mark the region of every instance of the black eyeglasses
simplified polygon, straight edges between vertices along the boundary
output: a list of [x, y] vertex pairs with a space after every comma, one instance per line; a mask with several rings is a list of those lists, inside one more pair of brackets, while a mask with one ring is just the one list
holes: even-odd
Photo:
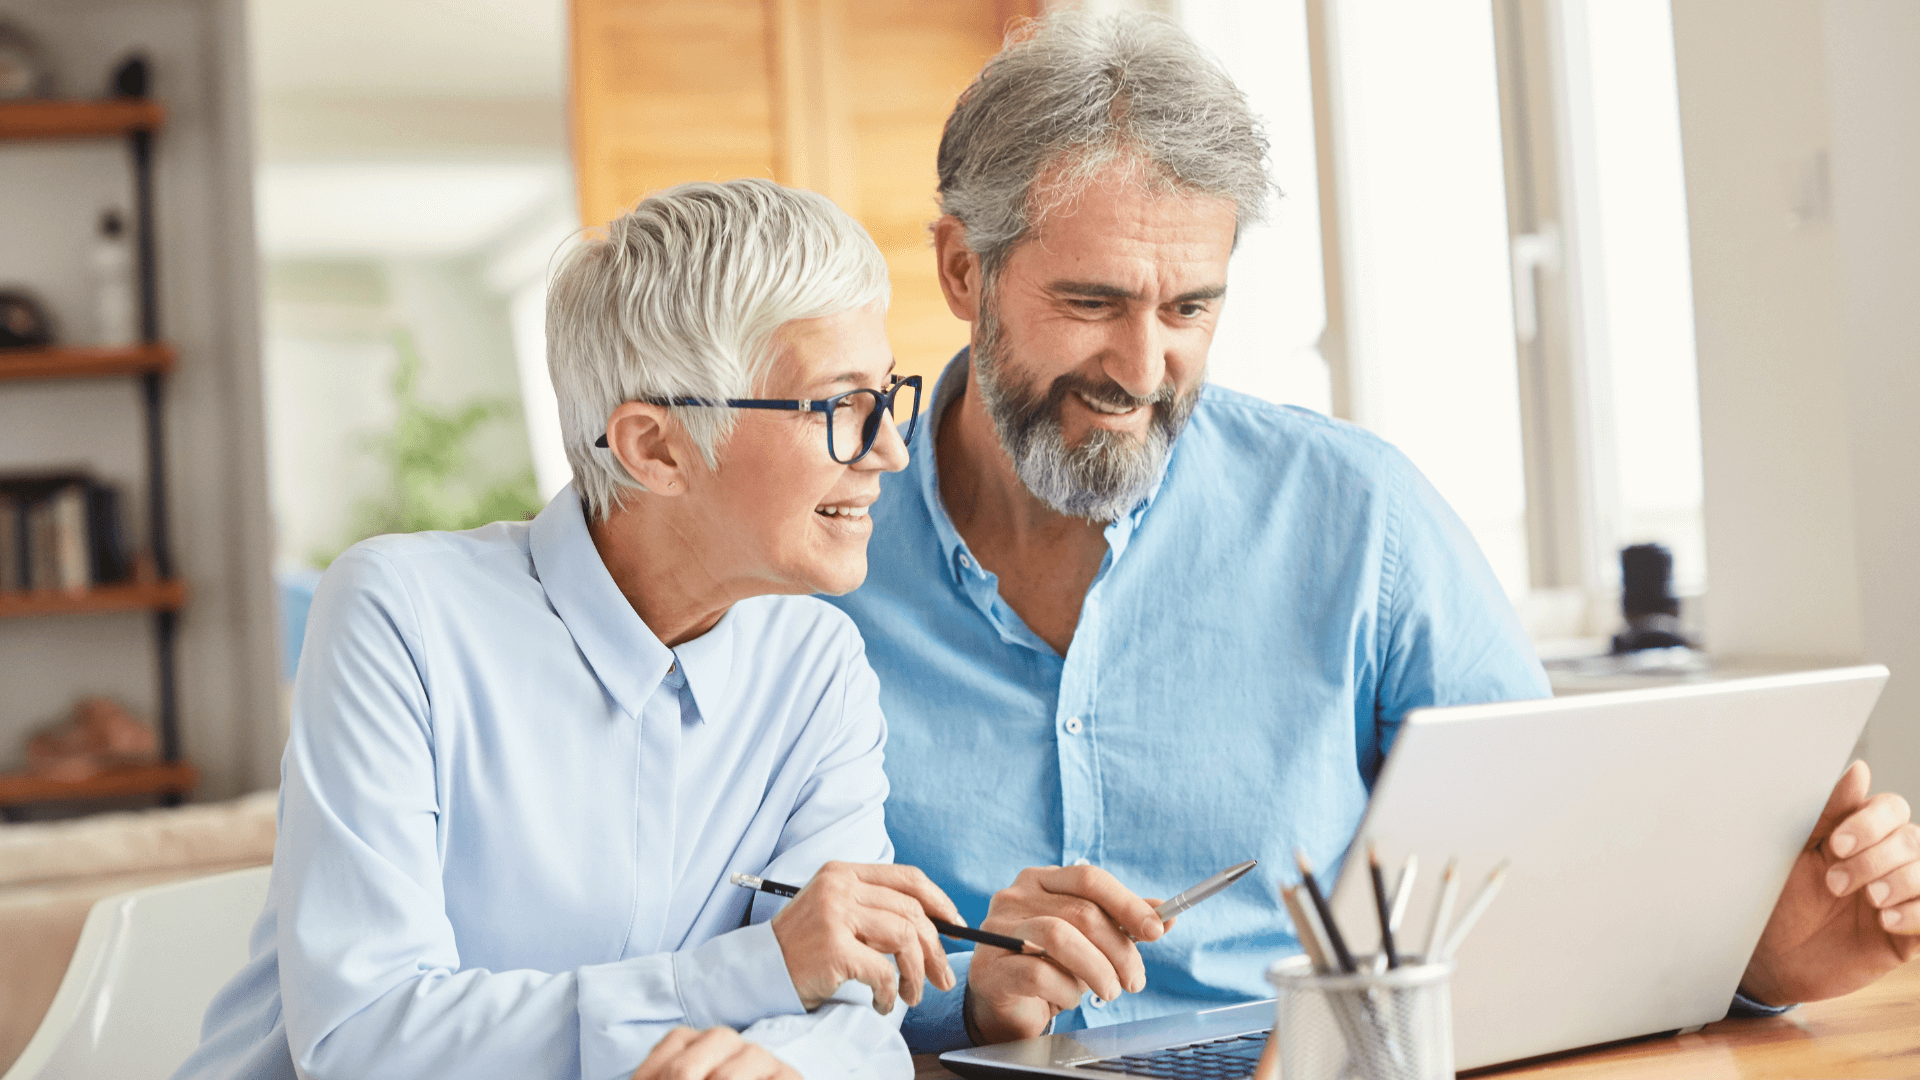
[[[912, 391], [906, 430], [902, 434], [903, 441], [911, 439], [917, 426], [922, 380], [920, 375], [894, 379], [885, 390], [861, 388], [824, 399], [733, 399], [715, 400], [691, 397], [645, 398], [639, 400], [659, 406], [691, 406], [765, 409], [824, 413], [827, 418], [827, 437], [829, 456], [836, 463], [852, 465], [870, 452], [878, 436], [883, 416], [896, 415], [896, 398], [904, 388]], [[839, 449], [856, 444], [859, 449], [848, 457], [840, 457]], [[609, 444], [604, 433], [593, 445], [606, 449]]]

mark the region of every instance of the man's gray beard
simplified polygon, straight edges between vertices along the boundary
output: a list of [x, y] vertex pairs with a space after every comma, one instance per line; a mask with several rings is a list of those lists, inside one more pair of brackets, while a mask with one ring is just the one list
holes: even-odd
[[[1020, 480], [1035, 497], [1059, 514], [1103, 525], [1121, 518], [1144, 499], [1158, 480], [1171, 445], [1183, 428], [1198, 400], [1199, 388], [1180, 396], [1168, 385], [1146, 398], [1135, 397], [1116, 384], [1093, 385], [1073, 374], [1057, 378], [1044, 394], [1018, 382], [1009, 370], [1010, 353], [997, 321], [996, 299], [989, 290], [983, 300], [972, 357], [984, 406]], [[1123, 432], [1094, 427], [1077, 446], [1068, 446], [1058, 418], [1066, 395], [1077, 390], [1099, 402], [1117, 405], [1152, 405], [1155, 414], [1144, 441]]]

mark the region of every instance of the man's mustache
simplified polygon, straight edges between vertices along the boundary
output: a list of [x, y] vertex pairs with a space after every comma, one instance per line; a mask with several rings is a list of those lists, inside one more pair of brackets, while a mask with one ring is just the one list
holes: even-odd
[[1178, 398], [1177, 390], [1169, 383], [1164, 384], [1151, 394], [1143, 397], [1135, 395], [1111, 380], [1090, 380], [1076, 373], [1069, 373], [1056, 378], [1051, 385], [1045, 400], [1047, 412], [1055, 412], [1068, 394], [1077, 393], [1096, 404], [1118, 409], [1127, 409], [1170, 404]]

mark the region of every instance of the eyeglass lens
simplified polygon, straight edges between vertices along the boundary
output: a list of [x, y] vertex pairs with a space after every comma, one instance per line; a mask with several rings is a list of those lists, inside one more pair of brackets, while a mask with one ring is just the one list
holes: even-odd
[[[833, 460], [843, 464], [853, 464], [869, 452], [877, 438], [883, 414], [880, 404], [884, 401], [892, 408], [885, 410], [897, 418], [905, 405], [910, 425], [902, 437], [911, 438], [913, 425], [917, 425], [919, 386], [902, 383], [887, 391], [867, 389], [853, 391], [839, 398], [829, 417], [829, 451]], [[911, 394], [910, 401], [896, 402], [895, 394]]]

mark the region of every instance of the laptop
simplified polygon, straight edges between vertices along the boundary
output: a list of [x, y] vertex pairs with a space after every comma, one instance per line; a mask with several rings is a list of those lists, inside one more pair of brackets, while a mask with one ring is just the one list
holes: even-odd
[[[1883, 666], [1867, 666], [1534, 701], [1417, 710], [1406, 716], [1357, 834], [1375, 843], [1387, 867], [1415, 852], [1422, 866], [1402, 932], [1404, 952], [1420, 951], [1446, 859], [1458, 857], [1463, 906], [1497, 863], [1510, 862], [1504, 889], [1457, 954], [1452, 990], [1456, 1068], [1469, 1069], [1705, 1024], [1723, 1017], [1788, 873], [1853, 750], [1888, 674]], [[961, 1077], [1030, 1072], [1092, 1080], [1121, 1075], [1187, 1080], [1234, 1080], [1251, 1074], [1274, 1018], [1269, 1000], [946, 1053], [940, 1061]], [[1333, 909], [1355, 952], [1374, 952], [1379, 935], [1363, 858], [1347, 858], [1332, 896]]]

